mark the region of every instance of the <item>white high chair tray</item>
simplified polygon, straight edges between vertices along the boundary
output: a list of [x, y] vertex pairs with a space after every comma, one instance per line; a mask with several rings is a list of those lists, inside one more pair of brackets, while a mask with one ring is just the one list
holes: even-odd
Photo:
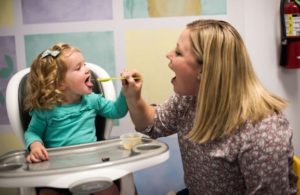
[[0, 157], [0, 187], [34, 187], [45, 186], [61, 188], [69, 188], [72, 184], [89, 179], [104, 180], [113, 181], [135, 171], [143, 169], [166, 161], [169, 157], [169, 150], [168, 145], [161, 141], [147, 138], [143, 138], [142, 143], [135, 146], [130, 150], [124, 149], [120, 144], [120, 139], [115, 139], [92, 143], [58, 148], [48, 149], [49, 156], [49, 160], [38, 163], [26, 163], [25, 156], [27, 155], [25, 150], [19, 151], [15, 151], [5, 154]]

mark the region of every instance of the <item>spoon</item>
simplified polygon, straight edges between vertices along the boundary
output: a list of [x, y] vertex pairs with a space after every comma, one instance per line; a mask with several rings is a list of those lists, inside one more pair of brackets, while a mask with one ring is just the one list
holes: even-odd
[[[108, 78], [97, 78], [96, 80], [100, 82], [105, 82], [113, 80], [123, 80], [127, 78], [123, 77], [110, 77]], [[140, 77], [131, 77], [134, 79], [140, 79]]]

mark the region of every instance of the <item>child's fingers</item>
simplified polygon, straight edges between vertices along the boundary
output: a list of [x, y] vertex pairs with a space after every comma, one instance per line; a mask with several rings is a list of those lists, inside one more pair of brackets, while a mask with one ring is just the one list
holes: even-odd
[[27, 156], [27, 162], [32, 163], [41, 162], [41, 159], [40, 158], [35, 156], [36, 155], [31, 154]]
[[30, 156], [29, 154], [26, 158], [26, 162], [31, 163], [32, 163]]
[[47, 150], [44, 148], [42, 150], [42, 159], [44, 160], [48, 160], [49, 157], [48, 154]]

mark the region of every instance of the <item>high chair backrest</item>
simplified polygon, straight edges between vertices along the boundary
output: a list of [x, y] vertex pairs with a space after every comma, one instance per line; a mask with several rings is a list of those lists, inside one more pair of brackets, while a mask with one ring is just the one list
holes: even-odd
[[[6, 93], [6, 104], [9, 121], [16, 136], [20, 139], [24, 146], [24, 140], [23, 135], [29, 124], [31, 118], [28, 112], [24, 108], [24, 99], [26, 93], [25, 88], [26, 84], [27, 76], [31, 68], [25, 68], [12, 76], [8, 83]], [[105, 78], [109, 77], [108, 73], [101, 67], [91, 63], [86, 63], [87, 67], [91, 70], [93, 79], [93, 92], [96, 93], [103, 94], [106, 99], [115, 100], [116, 96], [115, 93], [115, 89], [112, 81], [109, 81], [101, 83], [96, 80], [96, 78]], [[110, 135], [113, 123], [111, 119], [107, 119], [100, 116], [97, 116], [95, 120], [97, 141], [107, 139], [111, 136]]]

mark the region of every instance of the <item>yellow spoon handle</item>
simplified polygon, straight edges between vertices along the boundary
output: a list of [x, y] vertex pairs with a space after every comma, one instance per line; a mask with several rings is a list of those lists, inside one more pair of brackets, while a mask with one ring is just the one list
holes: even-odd
[[[102, 82], [106, 82], [112, 80], [123, 80], [127, 78], [123, 77], [110, 77], [108, 78], [97, 78], [97, 81]], [[140, 79], [140, 77], [133, 77], [133, 79]]]

